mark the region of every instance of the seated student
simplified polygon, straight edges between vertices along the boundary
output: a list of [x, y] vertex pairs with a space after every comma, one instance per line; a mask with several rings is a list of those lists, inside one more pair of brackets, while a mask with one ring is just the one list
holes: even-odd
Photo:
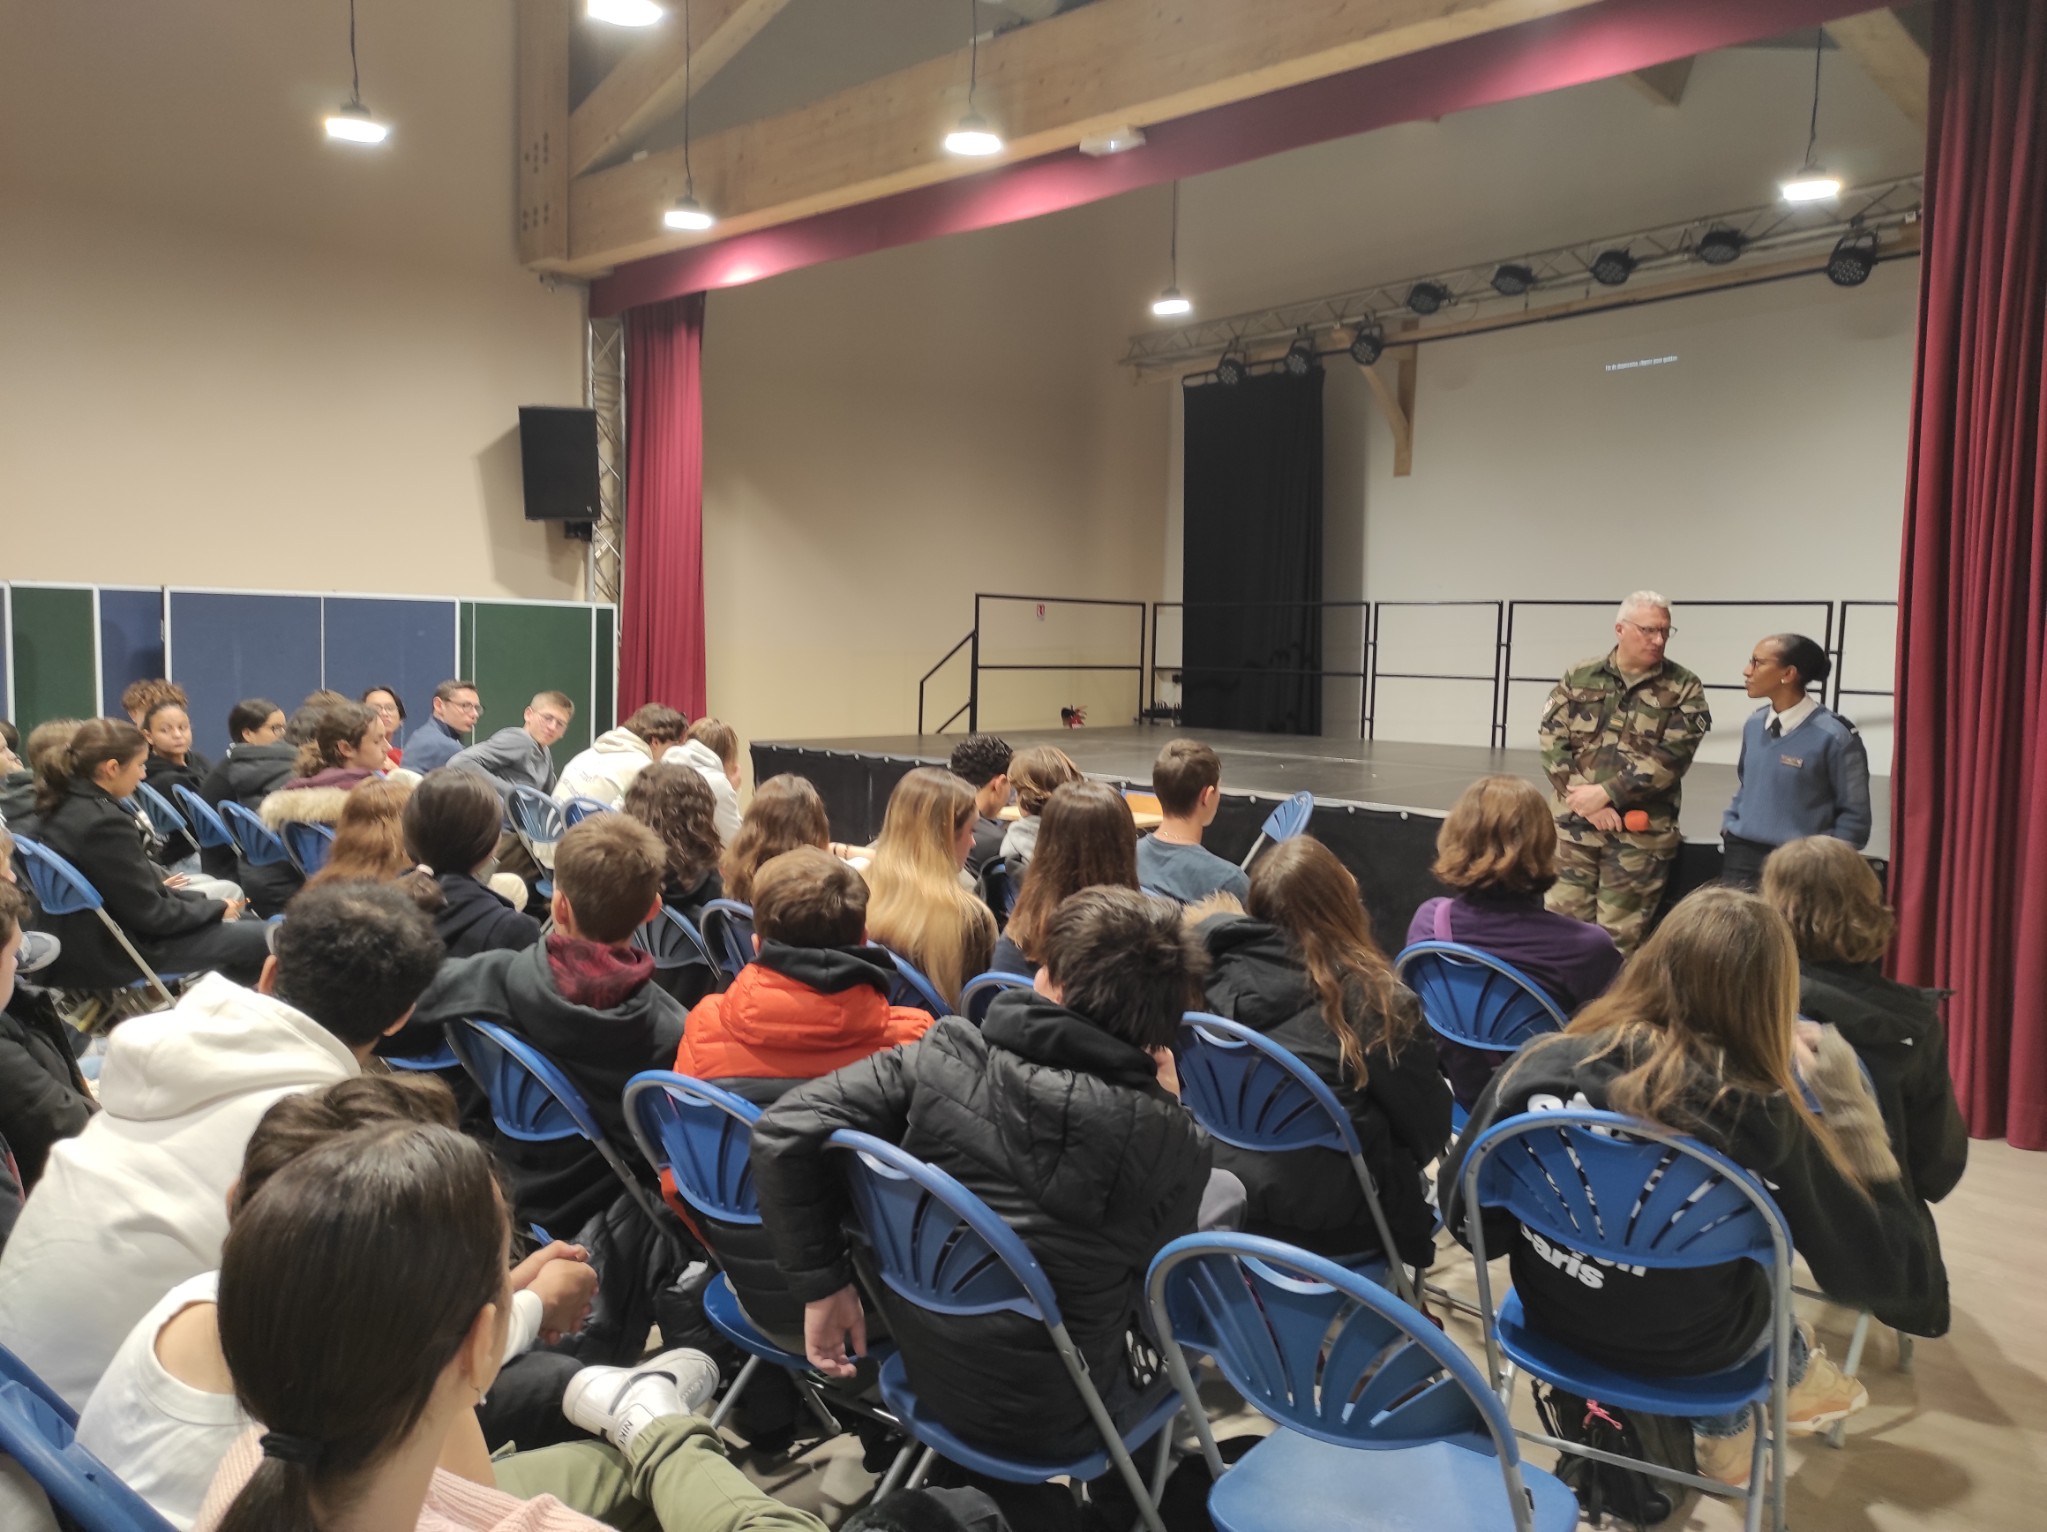
[[505, 1250], [512, 1228], [485, 1149], [442, 1125], [390, 1124], [315, 1147], [278, 1171], [239, 1213], [222, 1257], [215, 1322], [240, 1409], [263, 1426], [243, 1434], [223, 1460], [196, 1521], [203, 1532], [256, 1532], [281, 1527], [388, 1532], [601, 1532], [586, 1511], [620, 1526], [686, 1532], [823, 1532], [822, 1522], [768, 1499], [727, 1462], [710, 1423], [692, 1413], [717, 1386], [717, 1366], [697, 1352], [670, 1357], [662, 1369], [587, 1368], [571, 1384], [563, 1407], [571, 1420], [607, 1438], [490, 1460], [475, 1432], [472, 1406], [496, 1379], [508, 1308]]
[[[1330, 850], [1305, 834], [1271, 848], [1253, 864], [1248, 914], [1189, 912], [1213, 962], [1206, 987], [1207, 1010], [1263, 1032], [1303, 1061], [1332, 1089], [1354, 1124], [1402, 1265], [1426, 1266], [1434, 1255], [1433, 1214], [1423, 1169], [1443, 1152], [1451, 1134], [1451, 1102], [1414, 995], [1399, 983], [1372, 935], [1356, 880]], [[1380, 1251], [1381, 1240], [1348, 1162], [1330, 1150], [1308, 1148], [1277, 1155], [1216, 1146], [1216, 1162], [1244, 1181], [1250, 1202], [1245, 1229], [1333, 1256]]]
[[1220, 802], [1220, 760], [1212, 748], [1198, 741], [1183, 738], [1169, 741], [1154, 762], [1153, 785], [1161, 806], [1162, 824], [1138, 843], [1136, 853], [1140, 884], [1148, 891], [1159, 892], [1184, 903], [1195, 903], [1213, 893], [1227, 893], [1241, 901], [1248, 896], [1248, 880], [1243, 870], [1206, 850], [1202, 845], [1203, 831], [1215, 820]]
[[960, 777], [936, 768], [916, 768], [904, 776], [892, 791], [866, 876], [872, 893], [869, 914], [870, 937], [921, 970], [947, 1004], [956, 1004], [964, 981], [988, 968], [996, 937], [994, 917], [980, 897], [961, 888], [959, 874], [972, 845], [976, 816], [976, 797]]
[[405, 850], [401, 819], [415, 785], [410, 775], [399, 778], [367, 781], [347, 796], [326, 863], [305, 885], [310, 888], [340, 882], [392, 883], [401, 888], [431, 916], [439, 913], [445, 898], [432, 875], [413, 871], [414, 863]]
[[[665, 863], [661, 892], [662, 902], [700, 929], [703, 905], [724, 895], [717, 868], [720, 846], [714, 822], [715, 801], [703, 777], [689, 767], [663, 763], [651, 764], [636, 777], [624, 797], [623, 812], [654, 830], [665, 848]], [[716, 988], [721, 976], [717, 966], [695, 963], [658, 971], [656, 981], [687, 1008]]]
[[[177, 1528], [192, 1527], [217, 1465], [251, 1423], [238, 1408], [218, 1337], [217, 1300], [219, 1273], [213, 1269], [176, 1285], [131, 1329], [79, 1415], [77, 1440]], [[249, 1139], [239, 1176], [229, 1194], [229, 1225], [279, 1170], [319, 1146], [360, 1134], [363, 1146], [379, 1142], [376, 1129], [405, 1124], [456, 1125], [454, 1102], [440, 1082], [422, 1076], [380, 1075], [348, 1079], [321, 1090], [282, 1098], [264, 1114]], [[596, 1276], [574, 1248], [556, 1243], [513, 1268], [506, 1361], [484, 1413], [495, 1413], [511, 1377], [528, 1369], [527, 1349], [545, 1334], [576, 1330], [596, 1288]], [[563, 1389], [578, 1369], [568, 1358], [547, 1358], [555, 1382], [544, 1404], [560, 1422]], [[492, 1426], [480, 1418], [488, 1444]], [[558, 1430], [547, 1441], [570, 1439]]]
[[437, 685], [431, 704], [432, 716], [407, 735], [401, 759], [404, 768], [424, 775], [448, 763], [463, 747], [463, 736], [474, 730], [483, 710], [474, 682], [452, 678]]
[[742, 818], [737, 796], [741, 781], [739, 738], [729, 724], [706, 716], [687, 726], [681, 743], [668, 749], [660, 758], [667, 763], [687, 766], [697, 771], [712, 790], [716, 803], [715, 825], [721, 844], [728, 844], [739, 830]]
[[[34, 910], [27, 896], [0, 871], [0, 1136], [12, 1154], [24, 1191], [34, 1191], [53, 1145], [80, 1132], [98, 1108], [77, 1066], [68, 1031], [47, 996], [16, 985], [25, 934], [23, 927]], [[14, 849], [7, 831], [0, 827], [0, 868], [4, 868]]]
[[[1550, 802], [1532, 783], [1515, 776], [1495, 775], [1479, 779], [1464, 790], [1439, 829], [1433, 875], [1456, 894], [1423, 901], [1410, 923], [1406, 942], [1450, 941], [1472, 946], [1511, 965], [1540, 986], [1568, 1017], [1607, 989], [1624, 961], [1611, 936], [1600, 926], [1545, 909], [1544, 895], [1557, 879], [1557, 836]], [[1468, 1110], [1492, 1075], [1511, 1055], [1472, 1048], [1438, 1037], [1435, 1048], [1458, 1102]]]
[[725, 897], [747, 905], [753, 901], [753, 878], [760, 866], [784, 852], [805, 845], [830, 850], [828, 817], [821, 798], [808, 779], [792, 774], [778, 774], [757, 787], [737, 834], [726, 842], [718, 864]]
[[562, 770], [552, 795], [564, 804], [577, 797], [588, 798], [618, 809], [634, 779], [666, 751], [682, 742], [688, 722], [675, 708], [650, 703], [636, 710], [622, 724], [599, 735], [589, 748], [576, 755]]
[[[174, 702], [160, 702], [149, 710], [141, 727], [150, 747], [143, 782], [176, 806], [173, 788], [180, 785], [197, 792], [212, 769], [212, 762], [192, 748], [192, 725], [184, 707]], [[173, 871], [200, 872], [197, 841], [190, 831], [181, 829], [167, 836], [159, 860]]]
[[975, 838], [965, 864], [968, 872], [976, 876], [987, 862], [1000, 855], [1007, 827], [998, 816], [1011, 799], [1009, 774], [1013, 755], [1010, 746], [997, 735], [973, 734], [956, 744], [950, 754], [949, 769], [972, 789], [976, 802]]
[[4, 824], [32, 808], [34, 793], [34, 773], [21, 757], [21, 739], [12, 721], [0, 720], [0, 824]]
[[498, 730], [487, 738], [456, 752], [447, 765], [480, 773], [505, 798], [515, 786], [524, 786], [551, 793], [557, 779], [550, 747], [564, 736], [574, 715], [574, 704], [558, 690], [538, 692], [525, 710], [522, 724]]
[[[453, 1020], [477, 1019], [499, 1022], [537, 1048], [575, 1084], [609, 1140], [630, 1158], [634, 1152], [621, 1101], [624, 1085], [637, 1072], [669, 1065], [683, 1032], [684, 1008], [655, 983], [652, 957], [632, 944], [633, 933], [658, 910], [666, 850], [651, 830], [625, 814], [593, 815], [568, 831], [558, 843], [552, 904], [554, 930], [542, 942], [520, 951], [490, 951], [445, 963], [395, 1047], [410, 1054], [421, 1030], [437, 1031]], [[567, 1236], [610, 1206], [623, 1192], [602, 1156], [582, 1139], [529, 1143], [499, 1138], [520, 1219]]]
[[1045, 803], [1058, 787], [1084, 779], [1078, 767], [1063, 750], [1049, 746], [1033, 746], [1017, 752], [1012, 756], [1009, 780], [1020, 811], [1019, 818], [1007, 827], [1000, 843], [999, 855], [1006, 860], [1012, 879], [1019, 878], [1034, 853]]
[[1093, 885], [1138, 888], [1134, 818], [1122, 794], [1109, 786], [1084, 779], [1054, 790], [1044, 805], [1037, 846], [1007, 924], [993, 951], [991, 969], [1030, 975], [1038, 970], [1046, 928], [1054, 912], [1070, 895]]
[[156, 678], [133, 681], [123, 691], [121, 699], [123, 709], [131, 722], [140, 729], [153, 707], [165, 702], [171, 702], [181, 707], [189, 707], [188, 698], [182, 687], [164, 678]]
[[[794, 1296], [805, 1300], [806, 1354], [827, 1376], [848, 1377], [865, 1345], [864, 1316], [843, 1227], [847, 1211], [843, 1169], [825, 1143], [842, 1126], [881, 1136], [953, 1175], [991, 1206], [1030, 1247], [1057, 1293], [1069, 1333], [1114, 1419], [1157, 1397], [1152, 1376], [1133, 1372], [1147, 1266], [1165, 1242], [1194, 1230], [1210, 1171], [1209, 1140], [1159, 1079], [1159, 1061], [1199, 988], [1206, 960], [1174, 910], [1131, 890], [1097, 888], [1071, 896], [1051, 919], [1037, 988], [997, 994], [982, 1025], [943, 1018], [914, 1046], [887, 1050], [788, 1092], [759, 1120], [752, 1137], [754, 1179], [779, 1266]], [[1029, 1457], [1099, 1447], [1099, 1437], [1038, 1321], [1008, 1314], [938, 1319], [899, 1303], [884, 1288], [878, 1299], [924, 1403], [954, 1431], [1001, 1451]]]
[[445, 900], [434, 916], [435, 927], [451, 959], [495, 950], [520, 950], [535, 945], [541, 937], [541, 924], [496, 890], [492, 876], [502, 827], [503, 807], [495, 792], [474, 772], [438, 772], [422, 779], [405, 803], [401, 824], [405, 854], [417, 865], [431, 870]]
[[[1868, 1071], [1890, 1143], [1909, 1187], [1923, 1203], [1940, 1202], [1958, 1183], [1966, 1167], [1969, 1137], [1955, 1097], [1938, 992], [1897, 983], [1882, 974], [1880, 963], [1896, 925], [1874, 872], [1848, 842], [1829, 835], [1791, 841], [1772, 852], [1764, 866], [1762, 895], [1788, 922], [1800, 960], [1799, 1015], [1840, 1031]], [[1922, 1335], [1944, 1335], [1950, 1322], [1944, 1269], [1937, 1286], [1898, 1306], [1879, 1305], [1875, 1313], [1882, 1322]]]
[[[30, 732], [24, 746], [22, 758], [34, 781], [39, 781], [47, 763], [61, 760], [85, 720], [63, 718], [45, 721]], [[29, 803], [19, 811], [5, 814], [5, 824], [17, 835], [38, 839], [41, 813], [32, 794]]]
[[[794, 1085], [923, 1036], [933, 1022], [928, 1012], [889, 1005], [887, 995], [894, 975], [886, 955], [865, 945], [869, 890], [857, 872], [825, 851], [804, 846], [773, 858], [757, 874], [754, 900], [756, 960], [744, 967], [725, 992], [707, 995], [690, 1013], [673, 1066], [678, 1073], [720, 1085], [757, 1104], [769, 1105]], [[752, 1320], [787, 1349], [803, 1349], [802, 1309], [780, 1278], [764, 1228], [706, 1224], [698, 1222]]]
[[366, 707], [345, 701], [320, 709], [310, 720], [311, 735], [300, 746], [294, 761], [294, 774], [263, 799], [258, 810], [266, 826], [280, 834], [286, 823], [338, 824], [349, 792], [381, 774], [386, 758], [386, 738], [382, 721]]
[[101, 1109], [76, 1137], [58, 1142], [0, 1262], [0, 1340], [74, 1405], [80, 1407], [124, 1335], [169, 1286], [216, 1266], [225, 1229], [225, 1200], [253, 1125], [277, 1098], [355, 1075], [381, 1035], [401, 1025], [441, 959], [429, 922], [400, 891], [373, 885], [339, 885], [303, 894], [277, 930], [277, 948], [253, 991], [213, 975], [192, 986], [171, 1010], [125, 1020], [110, 1036], [98, 1084]]
[[[1766, 1179], [1799, 1253], [1822, 1289], [1842, 1304], [1885, 1305], [1927, 1292], [1937, 1279], [1931, 1223], [1903, 1178], [1850, 1047], [1831, 1030], [1813, 1048], [1796, 1039], [1797, 957], [1785, 920], [1754, 895], [1718, 886], [1697, 890], [1672, 909], [1606, 994], [1580, 1011], [1565, 1032], [1532, 1040], [1489, 1083], [1438, 1175], [1446, 1225], [1468, 1244], [1460, 1172], [1463, 1148], [1496, 1123], [1518, 1113], [1569, 1106], [1623, 1112], [1694, 1136]], [[1763, 1270], [1747, 1260], [1689, 1271], [1600, 1266], [1601, 1282], [1584, 1280], [1594, 1263], [1578, 1253], [1521, 1238], [1511, 1218], [1493, 1209], [1485, 1226], [1488, 1252], [1508, 1254], [1514, 1287], [1534, 1325], [1598, 1363], [1653, 1374], [1709, 1372], [1733, 1366], [1768, 1344], [1769, 1290]], [[1793, 1431], [1817, 1431], [1866, 1405], [1867, 1391], [1828, 1360], [1801, 1323], [1793, 1342], [1787, 1419]], [[1733, 1485], [1747, 1483], [1754, 1420], [1747, 1409], [1732, 1417], [1693, 1423], [1700, 1472]], [[1800, 1078], [1820, 1103], [1817, 1115], [1805, 1102]]]
[[402, 752], [398, 745], [406, 718], [406, 708], [394, 688], [373, 686], [366, 689], [359, 700], [384, 724], [386, 732], [386, 756], [383, 770], [399, 768], [402, 758]]
[[[139, 730], [114, 720], [94, 720], [79, 727], [67, 748], [44, 759], [39, 783], [37, 840], [72, 864], [101, 895], [106, 910], [158, 974], [218, 971], [239, 982], [254, 981], [268, 952], [261, 924], [241, 921], [242, 902], [209, 898], [188, 888], [166, 886], [166, 873], [150, 859], [144, 844], [145, 829], [127, 805], [142, 779], [148, 745]], [[86, 989], [123, 987], [139, 978], [137, 967], [93, 911], [45, 917], [41, 924], [64, 945], [48, 976], [54, 986]]]
[[[230, 800], [255, 812], [263, 799], [294, 774], [297, 746], [285, 740], [286, 720], [283, 711], [267, 698], [245, 698], [234, 704], [228, 716], [229, 747], [198, 787], [198, 795], [215, 808]], [[201, 868], [211, 876], [241, 880], [237, 851], [231, 846], [201, 848]]]

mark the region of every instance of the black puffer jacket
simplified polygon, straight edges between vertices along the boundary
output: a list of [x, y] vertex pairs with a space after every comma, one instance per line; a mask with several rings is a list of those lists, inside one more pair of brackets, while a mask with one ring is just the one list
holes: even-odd
[[[1433, 1213], [1423, 1175], [1424, 1167], [1442, 1153], [1451, 1135], [1451, 1098], [1415, 997], [1404, 986], [1395, 989], [1403, 1040], [1392, 1058], [1377, 1048], [1367, 1056], [1368, 1084], [1359, 1092], [1321, 1011], [1320, 997], [1278, 928], [1248, 918], [1224, 914], [1204, 921], [1198, 931], [1214, 960], [1206, 990], [1211, 1010], [1267, 1035], [1305, 1063], [1333, 1090], [1355, 1126], [1404, 1265], [1428, 1262], [1433, 1250]], [[1332, 1256], [1377, 1251], [1381, 1244], [1351, 1165], [1332, 1149], [1302, 1149], [1274, 1155], [1216, 1145], [1216, 1163], [1244, 1180], [1249, 1198], [1246, 1232], [1265, 1234]], [[1381, 1020], [1357, 1015], [1354, 1021], [1365, 1036], [1383, 1032]], [[1351, 997], [1361, 1011], [1363, 996]]]
[[[273, 790], [294, 775], [298, 746], [283, 742], [262, 745], [234, 744], [197, 787], [201, 797], [217, 808], [225, 801], [234, 801], [254, 812]], [[233, 847], [202, 849], [201, 867], [210, 875], [240, 882], [262, 915], [276, 913], [299, 885], [298, 873], [287, 863], [267, 868], [254, 868], [240, 862]]]
[[0, 1135], [14, 1151], [23, 1185], [32, 1190], [41, 1176], [51, 1145], [80, 1132], [96, 1108], [81, 1076], [62, 1023], [46, 994], [22, 985], [16, 991], [5, 1012], [0, 1012]]
[[447, 901], [435, 917], [435, 926], [450, 959], [469, 957], [488, 951], [525, 949], [539, 942], [541, 931], [539, 922], [508, 904], [488, 886], [466, 873], [445, 873], [436, 879]]
[[[981, 1028], [958, 1018], [943, 1019], [917, 1044], [880, 1053], [789, 1092], [755, 1125], [752, 1162], [763, 1213], [792, 1292], [806, 1301], [828, 1296], [850, 1282], [853, 1270], [842, 1226], [848, 1208], [839, 1156], [823, 1152], [830, 1133], [845, 1126], [889, 1140], [957, 1177], [1017, 1231], [1042, 1265], [1058, 1296], [1069, 1331], [1112, 1414], [1128, 1408], [1143, 1390], [1126, 1362], [1126, 1337], [1140, 1320], [1143, 1274], [1166, 1242], [1193, 1229], [1211, 1165], [1210, 1142], [1177, 1101], [1158, 1085], [1151, 1057], [1076, 1013], [1026, 990], [997, 995]], [[920, 1398], [961, 1435], [1019, 1455], [1098, 1445], [1098, 1439], [1039, 1322], [1008, 1313], [949, 1320], [925, 1315], [884, 1294], [883, 1309]]]

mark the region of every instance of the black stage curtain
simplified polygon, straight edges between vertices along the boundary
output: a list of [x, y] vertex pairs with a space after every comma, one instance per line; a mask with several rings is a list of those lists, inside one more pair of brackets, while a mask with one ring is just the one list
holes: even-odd
[[1321, 677], [1321, 643], [1321, 613], [1315, 606], [1322, 591], [1323, 375], [1317, 367], [1302, 377], [1276, 372], [1247, 378], [1233, 386], [1211, 384], [1185, 389], [1182, 698], [1184, 722], [1191, 727], [1311, 735], [1321, 733]]

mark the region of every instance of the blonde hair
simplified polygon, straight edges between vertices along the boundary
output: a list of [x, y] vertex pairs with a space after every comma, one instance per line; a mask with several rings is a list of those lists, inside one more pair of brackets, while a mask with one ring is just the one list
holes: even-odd
[[1777, 848], [1766, 860], [1761, 894], [1787, 921], [1801, 960], [1823, 962], [1872, 963], [1881, 959], [1895, 931], [1895, 912], [1884, 902], [1883, 890], [1872, 868], [1852, 846], [1832, 836], [1817, 836], [1790, 842]]
[[996, 933], [994, 918], [984, 903], [961, 886], [954, 848], [960, 833], [977, 815], [975, 792], [965, 781], [946, 770], [918, 767], [907, 774], [892, 792], [867, 878], [871, 892], [868, 915], [869, 936], [917, 966], [949, 1004], [956, 1004], [965, 980], [986, 969], [992, 957]]

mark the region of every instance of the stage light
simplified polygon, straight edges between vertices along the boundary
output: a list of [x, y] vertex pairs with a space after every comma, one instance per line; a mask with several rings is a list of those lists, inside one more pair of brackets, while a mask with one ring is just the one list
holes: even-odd
[[1383, 353], [1385, 342], [1383, 332], [1378, 325], [1368, 325], [1359, 326], [1351, 341], [1348, 350], [1353, 360], [1362, 366], [1371, 367]]
[[587, 0], [586, 13], [590, 19], [630, 28], [642, 28], [658, 24], [665, 15], [664, 8], [653, 0]]
[[1501, 295], [1510, 297], [1524, 295], [1535, 283], [1535, 274], [1526, 264], [1506, 263], [1496, 269], [1491, 279], [1491, 287]]
[[1710, 229], [1699, 238], [1694, 252], [1700, 260], [1710, 265], [1719, 266], [1730, 264], [1739, 258], [1745, 248], [1747, 238], [1738, 231], [1724, 226]]
[[1799, 175], [1780, 183], [1780, 192], [1784, 202], [1796, 204], [1830, 200], [1838, 197], [1844, 185], [1837, 177], [1815, 171], [1802, 171]]
[[694, 196], [686, 193], [665, 211], [663, 217], [664, 226], [672, 230], [698, 232], [712, 228], [716, 222], [715, 216], [700, 204]]
[[1877, 263], [1878, 239], [1874, 231], [1852, 229], [1837, 242], [1825, 269], [1830, 282], [1842, 287], [1859, 286], [1868, 279]]
[[1418, 315], [1431, 315], [1439, 311], [1450, 300], [1451, 295], [1447, 288], [1433, 281], [1422, 281], [1414, 285], [1407, 296], [1406, 302], [1409, 309]]
[[328, 137], [340, 141], [363, 144], [380, 144], [388, 137], [389, 127], [376, 120], [361, 100], [356, 38], [356, 20], [354, 0], [349, 1], [349, 48], [351, 60], [351, 93], [349, 99], [325, 119], [324, 126]]
[[1165, 318], [1184, 316], [1192, 312], [1192, 303], [1174, 286], [1168, 286], [1153, 303], [1151, 310], [1155, 316]]
[[1283, 359], [1283, 368], [1290, 376], [1305, 377], [1319, 366], [1319, 360], [1311, 337], [1304, 333], [1290, 345]]
[[1621, 286], [1629, 279], [1636, 267], [1637, 262], [1630, 252], [1624, 249], [1616, 248], [1600, 252], [1591, 263], [1590, 271], [1595, 280], [1606, 286]]
[[1226, 386], [1234, 386], [1244, 381], [1248, 373], [1248, 365], [1246, 359], [1239, 355], [1225, 352], [1216, 365], [1215, 372], [1217, 381]]

